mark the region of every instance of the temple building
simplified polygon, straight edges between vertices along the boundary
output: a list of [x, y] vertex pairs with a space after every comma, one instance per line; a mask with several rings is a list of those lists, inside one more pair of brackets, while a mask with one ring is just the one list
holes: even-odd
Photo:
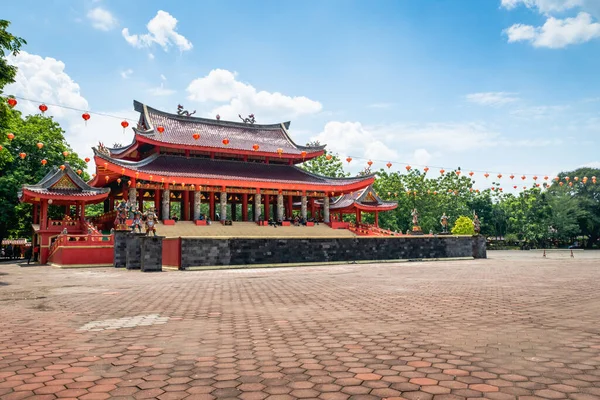
[[356, 224], [362, 224], [362, 213], [374, 213], [375, 226], [379, 226], [379, 212], [393, 210], [398, 207], [396, 202], [386, 202], [380, 198], [370, 184], [368, 187], [358, 191], [349, 194], [345, 194], [339, 197], [330, 203], [330, 214], [337, 215], [341, 222], [344, 214], [354, 214], [356, 217]]
[[90, 186], [110, 189], [110, 194], [105, 204], [105, 211], [112, 211], [116, 200], [126, 199], [142, 208], [154, 207], [164, 224], [171, 224], [175, 210], [177, 219], [186, 221], [199, 220], [205, 208], [208, 219], [224, 221], [250, 221], [283, 220], [292, 218], [295, 201], [300, 203], [300, 216], [330, 222], [330, 199], [340, 198], [335, 202], [345, 201], [345, 195], [359, 193], [374, 182], [374, 175], [343, 178], [334, 178], [316, 175], [302, 169], [295, 165], [324, 154], [324, 146], [312, 147], [298, 145], [288, 136], [289, 122], [265, 125], [254, 123], [253, 119], [247, 118], [242, 122], [236, 122], [208, 119], [164, 112], [135, 101], [134, 107], [140, 114], [132, 143], [123, 147], [109, 148], [101, 144], [94, 149], [95, 175]]

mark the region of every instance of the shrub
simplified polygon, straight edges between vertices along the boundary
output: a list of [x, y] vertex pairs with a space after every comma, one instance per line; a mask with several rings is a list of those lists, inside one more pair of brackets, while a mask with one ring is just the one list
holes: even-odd
[[474, 235], [474, 229], [473, 222], [470, 218], [465, 216], [460, 216], [456, 221], [451, 231], [455, 235]]

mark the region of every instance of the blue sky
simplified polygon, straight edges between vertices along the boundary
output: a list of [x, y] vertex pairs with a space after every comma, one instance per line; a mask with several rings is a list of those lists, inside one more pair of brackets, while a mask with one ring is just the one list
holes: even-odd
[[[256, 113], [257, 121], [267, 123], [292, 120], [291, 134], [299, 144], [317, 138], [344, 157], [355, 157], [349, 168], [358, 172], [371, 158], [379, 168], [389, 160], [401, 169], [400, 163], [521, 174], [550, 174], [584, 165], [600, 166], [600, 82], [598, 78], [600, 46], [600, 2], [593, 0], [452, 0], [257, 2], [235, 1], [119, 1], [25, 0], [3, 4], [3, 17], [13, 22], [10, 30], [28, 40], [25, 52], [12, 61], [21, 68], [17, 82], [5, 92], [43, 101], [134, 119], [132, 99], [173, 112], [179, 102], [200, 115], [235, 120], [238, 114]], [[93, 114], [86, 127], [77, 113], [50, 107], [49, 113], [61, 121], [76, 151], [86, 155], [97, 141], [125, 143], [131, 141], [131, 132], [123, 133], [118, 120]], [[24, 112], [34, 112], [38, 106], [24, 101], [18, 105]]]

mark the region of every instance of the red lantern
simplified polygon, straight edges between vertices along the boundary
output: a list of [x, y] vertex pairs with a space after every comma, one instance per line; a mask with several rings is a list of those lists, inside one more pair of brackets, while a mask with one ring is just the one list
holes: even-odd
[[538, 177], [537, 176], [533, 176], [533, 180], [536, 181], [537, 181]]
[[489, 173], [486, 172], [484, 175], [486, 179], [489, 177]]
[[12, 133], [8, 133], [7, 136], [7, 137], [11, 142], [14, 138], [16, 136]]
[[0, 145], [0, 151], [4, 150], [3, 149], [3, 146]]
[[491, 187], [491, 190], [494, 191], [495, 189], [495, 187]]
[[548, 176], [544, 176], [544, 180], [548, 181], [547, 180], [550, 178]]
[[128, 121], [125, 120], [121, 122], [121, 126], [123, 127], [124, 131], [129, 125]]
[[573, 186], [573, 182], [569, 182], [569, 186], [572, 187]]
[[408, 165], [404, 168], [408, 171], [407, 172], [411, 170], [411, 166], [409, 165]]
[[370, 159], [367, 163], [369, 167], [371, 167], [373, 163]]
[[38, 149], [42, 149], [44, 145], [43, 143], [39, 142], [37, 144]]
[[503, 190], [503, 188], [499, 188], [499, 191], [502, 192]]
[[352, 158], [351, 157], [347, 157], [346, 160], [349, 164], [352, 160]]
[[86, 157], [85, 160], [86, 163], [89, 163], [90, 162], [90, 158], [88, 157]]
[[518, 189], [517, 188], [516, 184], [515, 186], [513, 186], [514, 189]]
[[12, 108], [14, 108], [17, 104], [17, 100], [14, 98], [9, 98], [7, 101], [8, 105]]
[[527, 179], [526, 178], [526, 176], [524, 175], [520, 178], [523, 180]]
[[569, 182], [570, 178], [567, 176], [564, 178], [566, 182]]
[[540, 187], [540, 184], [538, 183], [534, 186], [539, 187]]
[[118, 184], [120, 184], [122, 180], [120, 179], [122, 178], [118, 178], [117, 181]]
[[501, 179], [503, 175], [502, 174], [498, 174], [497, 177], [499, 179]]
[[560, 179], [559, 177], [555, 177], [554, 179], [557, 183]]
[[194, 140], [198, 140], [200, 138], [200, 134], [196, 132], [196, 134], [195, 132], [192, 136]]
[[82, 115], [82, 119], [83, 118], [86, 124], [87, 124], [87, 122], [90, 118], [90, 114], [86, 112], [87, 113], [83, 113]]
[[46, 159], [42, 159], [41, 162], [41, 164], [45, 166], [47, 164], [47, 160]]
[[66, 167], [65, 165], [60, 165], [60, 167], [59, 168], [64, 171]]
[[278, 147], [277, 152], [280, 158], [282, 156], [283, 150], [282, 148], [279, 148]]
[[388, 169], [391, 168], [392, 164], [391, 162], [388, 162], [386, 165]]
[[20, 158], [23, 159], [25, 158], [27, 154], [23, 152], [22, 152], [20, 153], [19, 154]]
[[469, 175], [471, 178], [474, 174], [474, 173], [472, 170], [470, 173], [469, 171]]
[[329, 153], [328, 155], [327, 153], [326, 158], [328, 161], [332, 159], [332, 157]]
[[63, 151], [63, 153], [62, 153], [64, 157], [68, 157], [70, 153], [67, 151]]
[[514, 174], [511, 174], [510, 177], [511, 180], [514, 179], [515, 175], [514, 177]]
[[157, 126], [156, 130], [161, 134], [165, 131], [165, 128], [162, 126]]
[[441, 175], [444, 175], [445, 171], [446, 170], [442, 169], [439, 171]]
[[227, 146], [230, 142], [229, 139], [226, 138], [222, 140], [223, 145]]
[[456, 173], [457, 176], [460, 176], [461, 172], [460, 170], [457, 170]]
[[429, 170], [429, 168], [427, 167], [426, 168], [425, 166], [424, 171], [426, 174]]
[[302, 151], [301, 154], [302, 158], [304, 159], [306, 157], [307, 153], [306, 151]]
[[80, 169], [79, 169], [76, 171], [78, 175], [81, 175], [82, 174], [82, 170]]
[[578, 177], [574, 177], [574, 180], [577, 181], [580, 179]]
[[39, 108], [43, 115], [48, 109], [48, 108], [45, 104], [41, 104], [39, 107]]
[[256, 151], [261, 147], [257, 144], [254, 144], [252, 147], [254, 151]]
[[563, 186], [564, 183], [563, 182], [559, 182], [559, 185], [562, 186]]

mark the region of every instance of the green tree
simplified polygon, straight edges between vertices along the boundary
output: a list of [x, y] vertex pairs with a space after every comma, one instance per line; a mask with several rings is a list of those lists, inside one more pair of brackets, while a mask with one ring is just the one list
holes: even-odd
[[0, 94], [3, 93], [2, 90], [5, 85], [13, 83], [16, 75], [16, 67], [9, 65], [6, 59], [8, 54], [17, 55], [22, 45], [26, 44], [25, 40], [10, 33], [7, 30], [11, 22], [4, 20], [0, 20]]
[[[65, 140], [63, 131], [58, 124], [50, 117], [45, 117], [41, 115], [34, 115], [23, 118], [20, 112], [9, 107], [5, 98], [0, 97], [0, 235], [0, 239], [9, 235], [15, 237], [21, 237], [30, 234], [31, 212], [32, 207], [28, 204], [21, 204], [17, 197], [18, 191], [23, 184], [33, 184], [40, 180], [48, 171], [50, 167], [68, 162], [76, 169], [84, 169], [85, 163], [72, 152]], [[0, 94], [5, 85], [14, 82], [16, 68], [8, 63], [6, 59], [7, 54], [17, 54], [25, 41], [7, 32], [8, 21], [0, 20]], [[7, 132], [16, 135], [12, 141], [8, 139]], [[48, 160], [45, 167], [41, 162], [42, 158]], [[66, 157], [62, 156], [65, 150], [71, 153]], [[25, 158], [20, 158], [19, 153], [26, 153]], [[43, 147], [39, 149], [37, 143], [42, 143]]]
[[465, 216], [460, 216], [456, 221], [454, 226], [451, 231], [453, 235], [474, 235], [474, 229], [473, 222], [470, 218]]
[[[333, 177], [348, 177], [350, 174], [344, 171], [342, 160], [340, 158], [337, 154], [332, 154], [325, 150], [324, 154], [318, 157], [308, 160], [300, 165], [300, 168], [312, 173], [324, 176]], [[307, 143], [307, 146], [318, 146], [322, 145], [317, 141]]]

